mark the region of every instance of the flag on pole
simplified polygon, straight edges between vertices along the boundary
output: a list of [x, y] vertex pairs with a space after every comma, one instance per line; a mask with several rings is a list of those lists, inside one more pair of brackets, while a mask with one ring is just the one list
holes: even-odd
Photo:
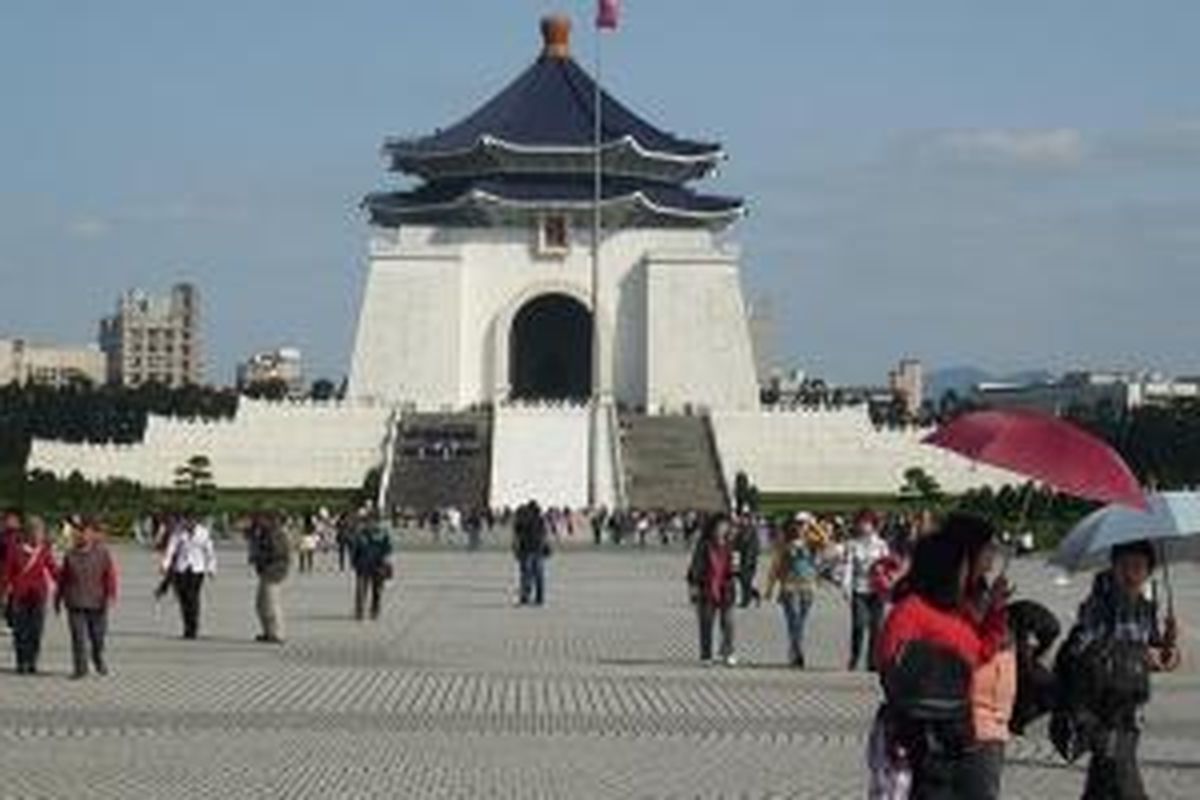
[[598, 0], [596, 25], [599, 29], [616, 30], [618, 26], [619, 14], [619, 0]]

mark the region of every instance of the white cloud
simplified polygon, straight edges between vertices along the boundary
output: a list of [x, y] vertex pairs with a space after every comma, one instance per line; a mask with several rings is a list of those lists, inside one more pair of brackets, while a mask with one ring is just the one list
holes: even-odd
[[1068, 167], [1080, 164], [1085, 154], [1084, 138], [1080, 130], [1069, 128], [1037, 130], [1007, 129], [984, 129], [949, 131], [937, 136], [937, 145], [943, 152], [964, 161], [1044, 167]]
[[111, 230], [111, 224], [100, 218], [88, 217], [75, 221], [68, 227], [68, 234], [74, 238], [87, 239], [97, 239], [107, 235]]

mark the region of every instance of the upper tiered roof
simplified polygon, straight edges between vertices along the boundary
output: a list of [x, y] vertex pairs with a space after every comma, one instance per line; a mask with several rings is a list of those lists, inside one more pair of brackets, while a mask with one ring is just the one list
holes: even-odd
[[[556, 210], [581, 213], [594, 205], [590, 184], [596, 164], [594, 79], [569, 56], [570, 22], [564, 17], [548, 17], [542, 21], [544, 47], [538, 59], [496, 96], [460, 122], [424, 138], [388, 140], [383, 147], [394, 171], [412, 174], [427, 182], [411, 191], [373, 193], [364, 200], [374, 223], [390, 227], [405, 223], [485, 224], [530, 211]], [[603, 180], [602, 203], [606, 218], [642, 224], [725, 226], [743, 212], [741, 199], [696, 195], [682, 184], [707, 174], [724, 155], [720, 144], [683, 139], [644, 120], [602, 90], [600, 148]]]
[[[544, 47], [540, 57], [495, 97], [461, 121], [424, 138], [388, 140], [384, 147], [394, 169], [430, 179], [478, 173], [489, 168], [508, 172], [589, 171], [594, 167], [594, 79], [568, 54], [569, 23], [565, 18], [550, 17], [542, 21]], [[602, 143], [605, 173], [674, 181], [703, 176], [724, 154], [719, 144], [682, 139], [647, 122], [602, 90], [601, 95]]]

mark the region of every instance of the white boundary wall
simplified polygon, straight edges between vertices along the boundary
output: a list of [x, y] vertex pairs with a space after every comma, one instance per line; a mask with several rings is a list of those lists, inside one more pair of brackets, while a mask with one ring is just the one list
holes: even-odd
[[727, 484], [732, 487], [736, 474], [742, 470], [761, 491], [817, 493], [896, 493], [904, 482], [904, 471], [918, 466], [937, 479], [943, 490], [956, 494], [980, 486], [1024, 482], [1022, 478], [1005, 471], [979, 465], [957, 455], [919, 443], [929, 430], [907, 429], [876, 429], [864, 407], [836, 410], [796, 410], [749, 413], [712, 413], [712, 425]]
[[361, 486], [366, 473], [384, 460], [382, 450], [390, 407], [357, 403], [269, 402], [242, 398], [234, 419], [217, 421], [150, 416], [142, 443], [131, 444], [76, 444], [34, 439], [26, 469], [47, 471], [64, 478], [76, 471], [92, 481], [120, 477], [153, 487], [173, 486], [175, 469], [197, 454], [210, 458], [215, 484], [222, 488], [352, 488]]

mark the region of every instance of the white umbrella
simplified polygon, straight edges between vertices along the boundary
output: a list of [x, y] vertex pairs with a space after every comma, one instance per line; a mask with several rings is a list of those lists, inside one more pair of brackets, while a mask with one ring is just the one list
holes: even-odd
[[1069, 571], [1092, 569], [1107, 566], [1111, 549], [1117, 545], [1142, 540], [1150, 540], [1165, 560], [1200, 560], [1200, 500], [1200, 492], [1163, 492], [1147, 495], [1150, 510], [1144, 511], [1125, 506], [1109, 505], [1094, 512], [1077, 524], [1060, 544], [1051, 558], [1051, 563]]

